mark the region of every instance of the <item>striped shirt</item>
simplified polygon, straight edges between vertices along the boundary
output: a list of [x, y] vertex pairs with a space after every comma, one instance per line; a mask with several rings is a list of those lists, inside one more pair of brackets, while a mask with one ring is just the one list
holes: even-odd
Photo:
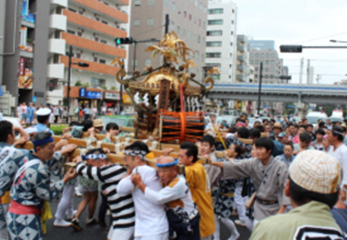
[[107, 201], [112, 214], [113, 228], [123, 228], [134, 227], [135, 223], [135, 216], [133, 199], [131, 194], [125, 195], [119, 195], [116, 190], [119, 182], [126, 174], [126, 169], [119, 164], [111, 164], [100, 167], [101, 168], [86, 165], [82, 162], [79, 162], [76, 167], [77, 173], [87, 178], [103, 182], [102, 188], [103, 192], [107, 197]]

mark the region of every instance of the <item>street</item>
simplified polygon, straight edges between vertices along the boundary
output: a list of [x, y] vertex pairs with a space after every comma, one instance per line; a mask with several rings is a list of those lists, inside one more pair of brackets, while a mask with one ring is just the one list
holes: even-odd
[[[95, 239], [102, 240], [107, 238], [107, 232], [101, 229], [98, 225], [86, 226], [85, 223], [87, 216], [87, 208], [82, 215], [80, 219], [80, 225], [84, 230], [80, 232], [73, 230], [73, 228], [57, 228], [53, 226], [54, 219], [49, 220], [47, 223], [47, 234], [45, 235], [45, 239], [54, 240], [71, 240], [69, 239], [78, 240], [93, 240]], [[250, 233], [246, 228], [242, 227], [237, 227], [240, 234], [239, 240], [245, 240], [249, 239]], [[226, 240], [230, 233], [224, 228], [221, 223], [221, 240]], [[53, 217], [54, 216], [59, 200], [53, 200], [50, 205], [52, 210]], [[76, 197], [74, 199], [75, 208], [77, 208], [78, 203], [83, 199]], [[98, 210], [97, 208], [94, 216], [97, 216]], [[100, 202], [99, 200], [97, 206], [99, 206]]]

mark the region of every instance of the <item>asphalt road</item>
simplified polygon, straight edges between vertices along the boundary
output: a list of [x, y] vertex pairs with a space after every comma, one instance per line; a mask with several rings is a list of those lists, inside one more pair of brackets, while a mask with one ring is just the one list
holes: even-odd
[[[87, 208], [80, 218], [80, 225], [84, 230], [80, 232], [74, 231], [73, 228], [57, 228], [53, 226], [53, 218], [47, 222], [47, 234], [45, 235], [45, 239], [50, 240], [106, 240], [107, 236], [107, 232], [101, 229], [98, 224], [86, 227], [85, 222], [87, 218]], [[249, 239], [250, 233], [245, 227], [237, 227], [240, 234], [239, 240], [245, 240]], [[230, 234], [228, 230], [221, 223], [221, 240], [226, 240]], [[52, 213], [54, 217], [54, 215], [58, 204], [58, 200], [54, 200], [51, 204]], [[75, 197], [74, 200], [75, 207], [76, 209], [78, 204], [82, 198]], [[97, 216], [98, 208], [95, 213], [95, 216]], [[98, 207], [100, 203], [98, 200]]]

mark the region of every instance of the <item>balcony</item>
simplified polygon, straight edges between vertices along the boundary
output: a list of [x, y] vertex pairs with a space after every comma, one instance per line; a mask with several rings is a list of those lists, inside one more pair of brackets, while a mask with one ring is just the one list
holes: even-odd
[[94, 0], [73, 0], [71, 1], [80, 5], [84, 8], [89, 8], [91, 11], [96, 12], [101, 15], [106, 15], [111, 18], [121, 22], [122, 23], [127, 23], [128, 21], [128, 14], [127, 14], [116, 8], [114, 8], [101, 2]]
[[68, 0], [51, 0], [51, 4], [57, 6], [65, 8], [69, 7], [68, 6]]
[[246, 50], [246, 46], [238, 44], [237, 49], [238, 51], [245, 52]]
[[245, 77], [244, 76], [243, 74], [237, 74], [236, 76], [236, 80], [243, 82], [244, 82]]
[[75, 46], [80, 48], [87, 49], [93, 52], [98, 52], [106, 54], [112, 57], [115, 57], [126, 58], [126, 51], [122, 49], [115, 47], [91, 40], [74, 35], [63, 32], [62, 34], [62, 38], [66, 40], [66, 44], [69, 45]]
[[65, 55], [66, 47], [66, 41], [63, 39], [49, 39], [49, 52], [52, 53], [61, 55]]
[[241, 71], [245, 71], [247, 67], [245, 65], [241, 64], [237, 66], [237, 70]]
[[[72, 65], [72, 68], [76, 69], [80, 69], [86, 71], [92, 72], [101, 73], [109, 75], [114, 75], [119, 69], [120, 68], [108, 65], [95, 62], [88, 61], [76, 58], [72, 58], [72, 62], [82, 62], [90, 64], [88, 65], [90, 66], [86, 68], [82, 68], [77, 65]], [[61, 63], [63, 63], [64, 64], [67, 69], [68, 67], [68, 62], [69, 60], [67, 56], [61, 56]]]
[[60, 30], [65, 32], [67, 29], [67, 17], [63, 15], [57, 14], [52, 14], [50, 17], [50, 28], [57, 30]]
[[89, 18], [85, 16], [73, 12], [68, 10], [64, 10], [64, 14], [67, 18], [67, 21], [86, 28], [92, 29], [95, 31], [114, 37], [127, 37], [127, 33], [126, 32], [116, 28]]
[[60, 63], [61, 64], [48, 64], [48, 71], [47, 78], [58, 79], [64, 79], [64, 64]]
[[117, 4], [121, 6], [128, 6], [129, 4], [129, 0], [110, 0], [113, 1]]
[[33, 58], [34, 56], [33, 52], [32, 52], [21, 50], [20, 52], [20, 56], [26, 58]]
[[246, 55], [244, 54], [240, 55], [238, 55], [237, 59], [244, 62], [246, 59]]

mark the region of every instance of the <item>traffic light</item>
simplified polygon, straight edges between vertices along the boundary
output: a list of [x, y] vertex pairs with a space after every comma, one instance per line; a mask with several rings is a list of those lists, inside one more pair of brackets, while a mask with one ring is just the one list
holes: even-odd
[[284, 75], [280, 76], [280, 79], [283, 80], [290, 80], [293, 78], [290, 76], [282, 76]]
[[55, 83], [54, 79], [51, 79], [49, 82], [49, 91], [53, 91], [55, 87]]
[[280, 52], [285, 53], [301, 53], [302, 51], [302, 45], [281, 45], [280, 48]]
[[129, 37], [130, 38], [116, 38], [115, 41], [117, 45], [128, 44], [132, 44], [134, 42], [133, 38]]

